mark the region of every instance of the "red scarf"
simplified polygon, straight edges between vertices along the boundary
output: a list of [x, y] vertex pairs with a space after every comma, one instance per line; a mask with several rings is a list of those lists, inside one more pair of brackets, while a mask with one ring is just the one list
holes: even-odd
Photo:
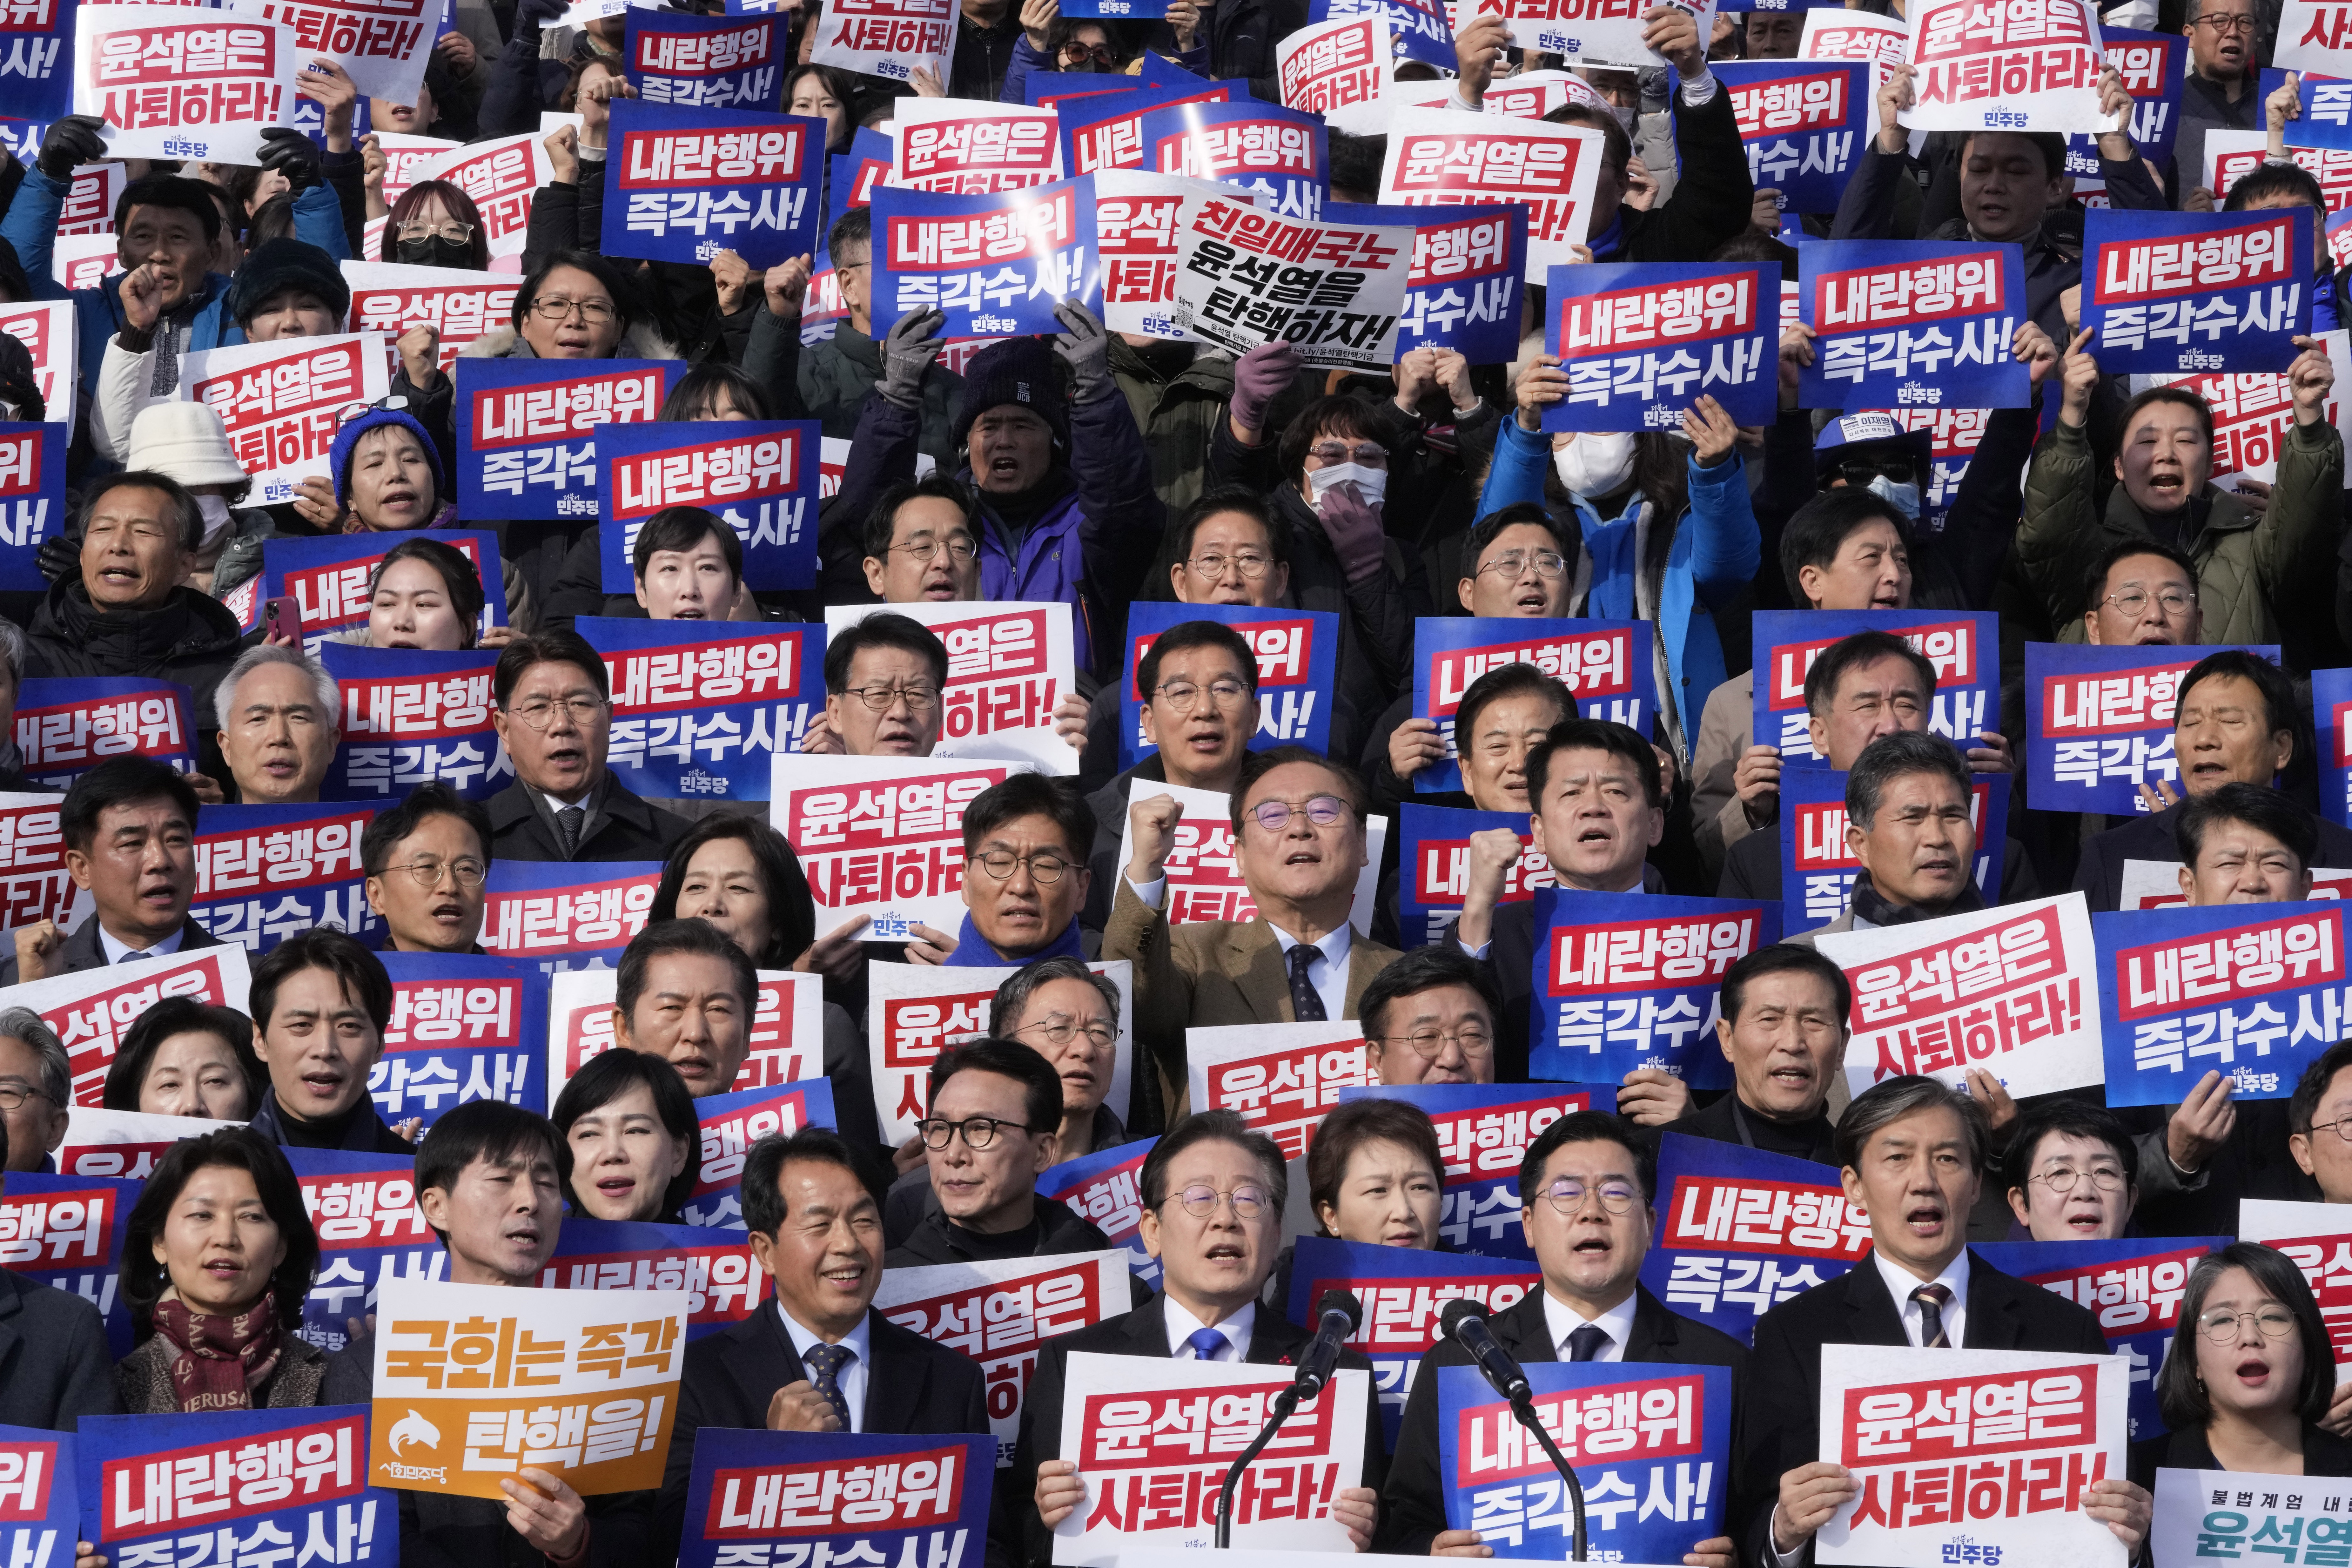
[[273, 1296], [265, 1295], [250, 1310], [236, 1316], [198, 1314], [176, 1298], [158, 1301], [153, 1313], [154, 1329], [175, 1352], [171, 1373], [177, 1410], [184, 1414], [255, 1408], [251, 1390], [267, 1381], [277, 1366], [281, 1352], [281, 1332]]

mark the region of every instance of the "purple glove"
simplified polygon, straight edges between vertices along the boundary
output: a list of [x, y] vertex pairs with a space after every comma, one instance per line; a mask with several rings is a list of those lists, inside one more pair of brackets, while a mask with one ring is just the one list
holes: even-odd
[[1300, 363], [1297, 349], [1287, 342], [1265, 343], [1245, 353], [1234, 364], [1234, 387], [1228, 412], [1234, 424], [1244, 429], [1264, 432], [1272, 401], [1290, 384]]
[[1325, 491], [1317, 508], [1319, 521], [1340, 562], [1346, 580], [1352, 584], [1362, 582], [1381, 569], [1385, 560], [1385, 537], [1380, 511], [1365, 503], [1355, 482], [1348, 479]]

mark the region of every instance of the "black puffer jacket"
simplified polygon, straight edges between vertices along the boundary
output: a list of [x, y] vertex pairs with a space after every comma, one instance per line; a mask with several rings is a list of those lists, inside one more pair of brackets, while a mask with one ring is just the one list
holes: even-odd
[[194, 693], [198, 729], [213, 729], [215, 690], [240, 652], [240, 629], [235, 617], [218, 602], [186, 586], [175, 588], [167, 603], [153, 610], [100, 612], [79, 579], [56, 585], [34, 613], [27, 634], [33, 676], [72, 678], [117, 677], [173, 680], [189, 686]]

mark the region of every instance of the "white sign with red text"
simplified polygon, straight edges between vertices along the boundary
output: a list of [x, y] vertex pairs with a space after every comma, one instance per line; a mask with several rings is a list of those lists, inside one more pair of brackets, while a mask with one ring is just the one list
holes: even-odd
[[950, 194], [972, 195], [1028, 188], [1051, 183], [1062, 178], [1057, 116], [1053, 109], [945, 98], [911, 97], [900, 100], [891, 132], [898, 156], [888, 183], [898, 186]]
[[[26, 347], [33, 362], [35, 382], [43, 395], [46, 420], [64, 423], [70, 441], [77, 416], [78, 344], [76, 306], [71, 300], [34, 300], [0, 308], [0, 331], [17, 338]], [[102, 235], [111, 251], [114, 236]]]
[[1915, 69], [1915, 105], [1898, 117], [1911, 130], [2101, 132], [2121, 124], [2099, 113], [2098, 91], [2103, 49], [2097, 13], [2088, 0], [2039, 0], [2033, 5], [1986, 5], [1979, 0], [1917, 0], [1906, 12], [1910, 28], [1908, 58]]
[[[2137, 375], [2132, 378], [2134, 394], [2158, 384], [2183, 385], [2203, 398], [2211, 414], [2213, 428], [2211, 479], [2222, 488], [2234, 490], [2242, 478], [2274, 483], [2279, 458], [2295, 421], [2292, 395], [2285, 374], [2204, 372], [2173, 375]], [[2326, 416], [2341, 437], [2352, 436], [2352, 399], [2332, 391], [2324, 406]], [[2341, 330], [2315, 334], [2332, 363], [2352, 365], [2352, 334]]]
[[[2219, 206], [2235, 183], [2267, 161], [2267, 133], [2263, 131], [2216, 130], [2208, 132], [2203, 153], [2203, 182]], [[2328, 215], [2339, 214], [2352, 205], [2352, 148], [2288, 148], [2288, 157], [2319, 182]]]
[[[2127, 910], [2186, 907], [2189, 901], [2180, 889], [2179, 877], [2183, 868], [2178, 862], [2127, 859], [2123, 866], [2118, 909]], [[2341, 900], [2352, 891], [2352, 870], [2316, 867], [2311, 868], [2312, 885], [2308, 897], [2312, 900]]]
[[[1136, 778], [1130, 782], [1129, 804], [1164, 793], [1183, 809], [1164, 868], [1166, 889], [1160, 906], [1171, 925], [1211, 920], [1246, 921], [1256, 918], [1256, 905], [1241, 876], [1227, 794]], [[1359, 932], [1370, 930], [1389, 822], [1384, 816], [1366, 819], [1366, 865], [1358, 875], [1349, 921]], [[1132, 862], [1133, 835], [1131, 816], [1122, 826], [1118, 865], [1121, 876]], [[1255, 834], [1264, 831], [1245, 820], [1244, 828]]]
[[[424, 173], [432, 159], [464, 145], [461, 142], [421, 135], [382, 132], [374, 132], [379, 151], [383, 153], [386, 164], [381, 194], [387, 207], [396, 205], [399, 199], [413, 185], [427, 176]], [[369, 259], [373, 259], [377, 247], [369, 247]]]
[[390, 383], [386, 338], [379, 332], [364, 332], [244, 343], [186, 353], [180, 361], [180, 397], [209, 405], [221, 418], [236, 461], [255, 481], [249, 500], [255, 506], [289, 501], [307, 478], [332, 479], [328, 457], [344, 413], [386, 397]]
[[[823, 976], [795, 972], [759, 971], [759, 995], [747, 1053], [728, 1092], [778, 1087], [824, 1077]], [[547, 1053], [548, 1100], [551, 1105], [588, 1061], [617, 1044], [612, 1016], [616, 998], [618, 970], [602, 967], [558, 972], [550, 976]]]
[[416, 172], [415, 178], [445, 180], [465, 191], [478, 209], [490, 257], [520, 256], [525, 247], [532, 193], [553, 181], [553, 166], [538, 133], [525, 133], [463, 145], [428, 159]]
[[939, 758], [812, 755], [779, 750], [773, 761], [769, 820], [793, 845], [808, 877], [819, 929], [831, 931], [853, 914], [870, 917], [861, 941], [907, 942], [918, 922], [953, 933], [964, 917], [962, 815], [971, 800], [1012, 773], [1034, 771], [1028, 763]]
[[70, 1108], [65, 1138], [54, 1154], [59, 1174], [143, 1181], [152, 1172], [157, 1158], [174, 1142], [241, 1125], [236, 1122], [107, 1110], [94, 1105], [78, 1104]]
[[[895, 1148], [915, 1136], [915, 1123], [928, 1113], [929, 1071], [943, 1048], [990, 1034], [994, 994], [1018, 966], [966, 967], [876, 962], [869, 963], [867, 1025], [874, 1101], [884, 1141]], [[1132, 965], [1128, 960], [1089, 961], [1087, 969], [1112, 981], [1119, 993], [1118, 1030], [1105, 1102], [1122, 1119], [1129, 1113], [1132, 1056]], [[1066, 1077], [1073, 1068], [1066, 1059], [1060, 1066]], [[1040, 1051], [1061, 1050], [1041, 1042]]]
[[487, 332], [509, 326], [520, 279], [514, 275], [410, 264], [344, 260], [340, 266], [352, 295], [347, 325], [352, 331], [380, 333], [392, 343], [417, 326], [431, 326], [437, 334], [437, 363], [445, 376], [462, 350]]
[[[1637, 68], [1664, 67], [1670, 63], [1643, 42], [1647, 15], [1660, 0], [1478, 0], [1456, 7], [1456, 31], [1475, 16], [1498, 13], [1509, 24], [1514, 43], [1523, 48], [1563, 56], [1571, 64]], [[1716, 8], [1715, 0], [1694, 5], [1689, 0], [1664, 0], [1695, 18], [1697, 36], [1703, 41], [1711, 36]]]
[[2304, 1274], [2314, 1294], [2335, 1352], [2336, 1384], [2352, 1382], [2352, 1210], [2335, 1204], [2245, 1198], [2239, 1201], [2239, 1239], [2268, 1245], [2285, 1255]]
[[1339, 1103], [1342, 1089], [1378, 1085], [1379, 1076], [1370, 1066], [1361, 1023], [1351, 1020], [1318, 1021], [1187, 1028], [1185, 1034], [1191, 1106], [1193, 1110], [1227, 1110], [1240, 1114], [1254, 1129], [1272, 1138], [1290, 1161], [1306, 1155], [1323, 1118]]
[[228, 12], [285, 25], [291, 29], [302, 60], [322, 55], [341, 65], [361, 94], [384, 99], [394, 104], [414, 105], [436, 41], [441, 5], [433, 0], [223, 0]]
[[52, 243], [51, 275], [60, 286], [69, 291], [99, 287], [105, 277], [121, 275], [125, 270], [121, 263], [118, 237], [110, 233], [100, 234], [61, 235]]
[[1470, 116], [1444, 109], [1405, 109], [1389, 116], [1388, 144], [1379, 191], [1380, 203], [1412, 205], [1477, 205], [1519, 201], [1529, 208], [1525, 278], [1533, 283], [1547, 282], [1551, 266], [1575, 261], [1570, 249], [1586, 242], [1605, 137], [1599, 130], [1500, 116]]
[[927, 68], [942, 83], [949, 79], [949, 60], [956, 44], [959, 14], [956, 0], [833, 0], [815, 25], [815, 44], [808, 58], [811, 63], [834, 66], [854, 73], [879, 76], [902, 84], [910, 81], [914, 68]]
[[289, 124], [294, 112], [296, 74], [304, 63], [292, 27], [208, 9], [121, 5], [81, 6], [77, 16], [73, 112], [100, 116], [109, 158], [140, 157], [255, 164], [265, 128]]
[[1170, 310], [1180, 257], [1179, 226], [1189, 197], [1200, 200], [1215, 197], [1255, 203], [1255, 194], [1237, 185], [1147, 170], [1103, 168], [1095, 172], [1097, 244], [1103, 266], [1104, 321], [1107, 329], [1175, 341], [1200, 341], [1176, 323]]
[[2272, 65], [2278, 68], [2340, 79], [2352, 76], [2352, 5], [2343, 0], [2284, 0], [2277, 22]]
[[1053, 712], [1064, 695], [1076, 690], [1072, 609], [1064, 602], [993, 601], [986, 603], [926, 603], [827, 607], [827, 640], [872, 615], [886, 612], [906, 616], [934, 631], [946, 646], [949, 664], [940, 738], [931, 754], [939, 758], [984, 758], [1026, 761], [1050, 774], [1076, 775], [1080, 755], [1054, 728]]
[[231, 942], [184, 951], [133, 966], [112, 965], [26, 982], [0, 991], [0, 1005], [32, 1008], [58, 1035], [69, 1057], [76, 1104], [95, 1107], [100, 1103], [105, 1076], [122, 1037], [142, 1016], [167, 996], [187, 996], [204, 1004], [245, 1011], [250, 981], [245, 947]]
[[1396, 63], [1394, 35], [1385, 14], [1373, 10], [1314, 23], [1286, 37], [1277, 44], [1277, 76], [1281, 102], [1286, 107], [1323, 115], [1331, 127], [1353, 134], [1377, 134], [1384, 124], [1382, 96], [1393, 79]]

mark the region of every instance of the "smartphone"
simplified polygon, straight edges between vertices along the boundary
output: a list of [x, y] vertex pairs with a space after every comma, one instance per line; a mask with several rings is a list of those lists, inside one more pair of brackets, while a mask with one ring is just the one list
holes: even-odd
[[273, 639], [284, 637], [299, 640], [301, 634], [301, 619], [298, 605], [292, 596], [278, 596], [268, 600], [264, 606], [262, 623], [265, 637]]

